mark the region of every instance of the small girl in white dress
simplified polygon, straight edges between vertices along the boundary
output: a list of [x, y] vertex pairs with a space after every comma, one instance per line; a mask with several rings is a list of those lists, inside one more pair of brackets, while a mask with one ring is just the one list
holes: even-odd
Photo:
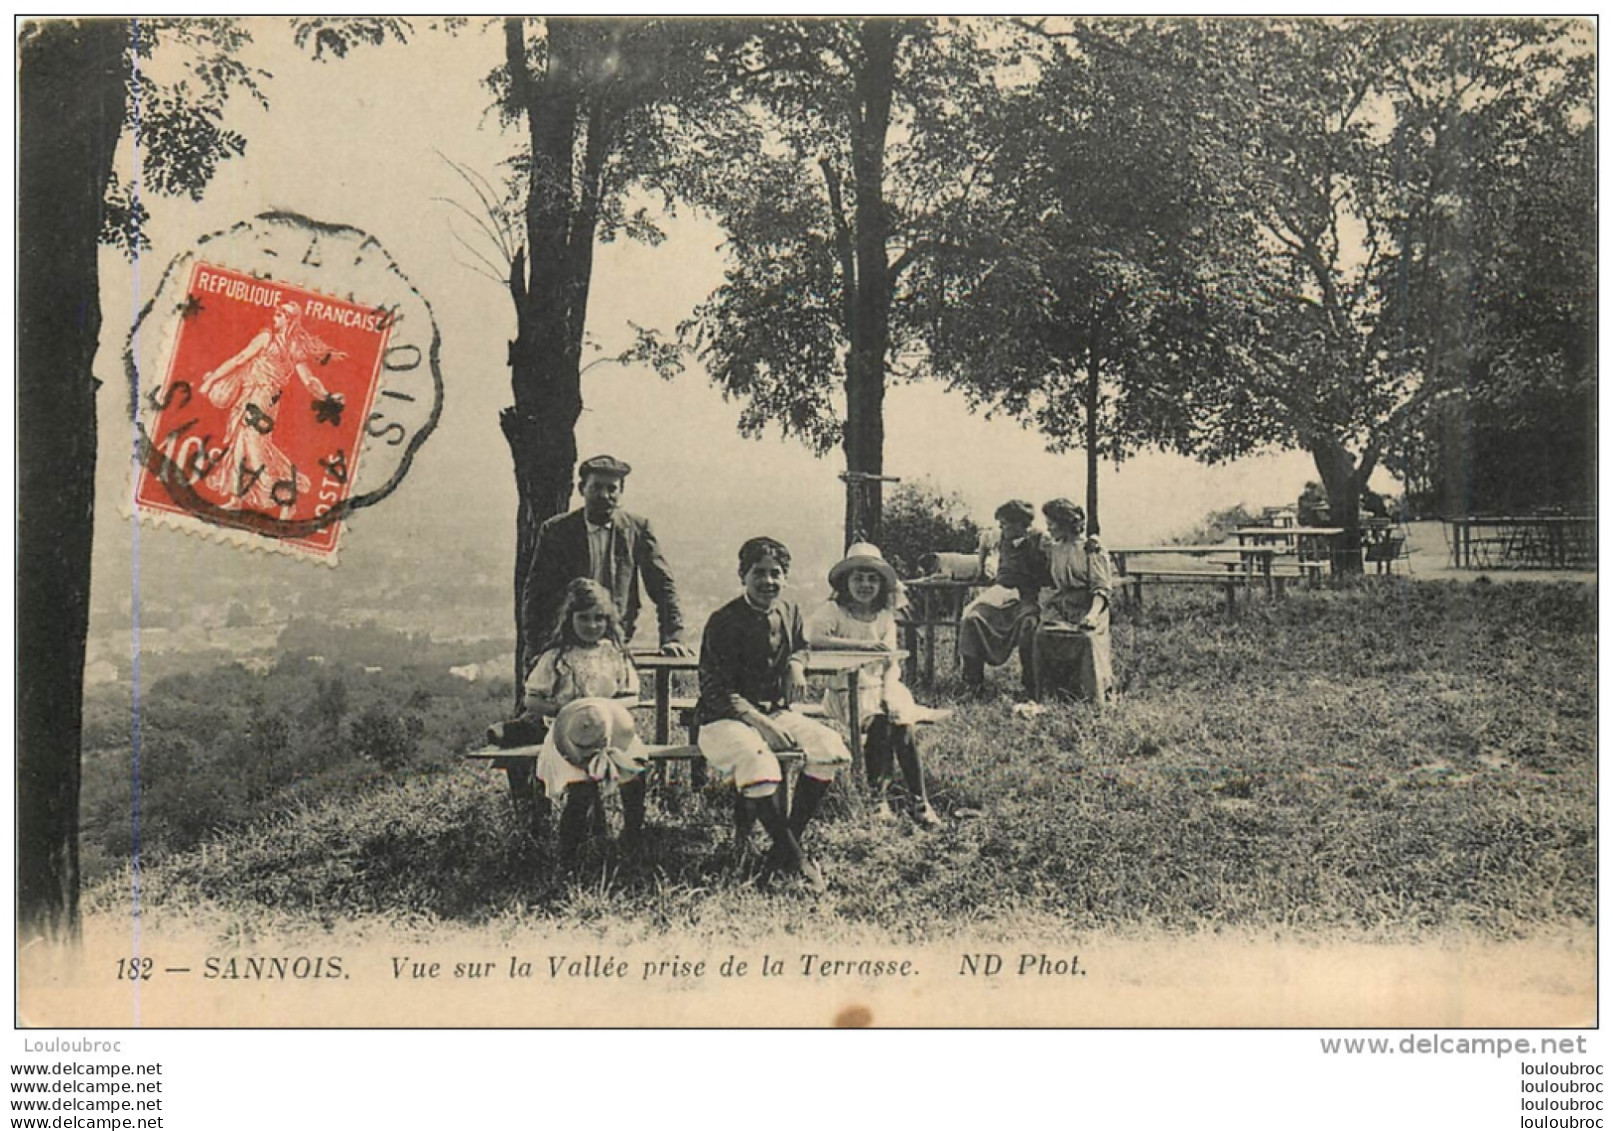
[[[893, 654], [882, 664], [871, 663], [857, 672], [862, 721], [867, 731], [864, 747], [869, 784], [876, 794], [878, 814], [888, 818], [890, 810], [886, 795], [892, 772], [893, 754], [907, 787], [911, 816], [922, 825], [933, 827], [942, 823], [928, 799], [916, 736], [916, 723], [927, 714], [900, 680], [899, 665], [894, 655], [898, 646], [894, 608], [897, 595], [897, 577], [877, 546], [855, 542], [828, 574], [834, 596], [813, 613], [805, 626], [810, 647], [829, 650], [863, 650]], [[824, 696], [825, 711], [843, 727], [849, 727], [848, 675], [835, 676]]]
[[[642, 831], [645, 811], [644, 748], [632, 727], [628, 705], [639, 698], [639, 678], [622, 640], [619, 616], [610, 593], [595, 581], [580, 577], [568, 585], [554, 631], [525, 682], [525, 713], [541, 715], [553, 723], [569, 704], [587, 703], [598, 709], [583, 713], [591, 719], [608, 723], [604, 744], [560, 742], [562, 727], [550, 724], [538, 759], [537, 776], [549, 800], [566, 799], [559, 826], [562, 852], [574, 851], [590, 828], [603, 833], [603, 812], [600, 806], [601, 787], [619, 789], [624, 817], [623, 841], [635, 842]], [[566, 715], [578, 714], [574, 706]]]

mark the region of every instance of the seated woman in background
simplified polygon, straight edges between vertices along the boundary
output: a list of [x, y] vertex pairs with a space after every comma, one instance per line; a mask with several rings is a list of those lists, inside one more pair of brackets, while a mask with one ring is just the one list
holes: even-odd
[[966, 689], [975, 694], [984, 689], [984, 664], [1002, 665], [1019, 649], [1025, 690], [1034, 695], [1035, 687], [1031, 649], [1039, 612], [1038, 595], [1046, 580], [1045, 535], [1031, 527], [1036, 513], [1029, 502], [1014, 499], [998, 508], [994, 515], [1001, 529], [996, 581], [965, 609], [960, 622], [958, 643]]
[[1113, 570], [1108, 555], [1094, 538], [1086, 538], [1084, 509], [1067, 499], [1057, 498], [1044, 504], [1043, 511], [1052, 540], [1047, 547], [1047, 562], [1053, 588], [1042, 594], [1040, 623], [1035, 632], [1034, 660], [1039, 697], [1044, 699], [1058, 695], [1072, 695], [1100, 707], [1107, 701], [1112, 685], [1110, 614]]

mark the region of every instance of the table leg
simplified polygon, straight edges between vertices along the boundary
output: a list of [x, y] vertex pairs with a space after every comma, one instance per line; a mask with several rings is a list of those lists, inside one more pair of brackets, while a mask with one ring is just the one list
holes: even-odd
[[863, 763], [860, 691], [860, 670], [853, 670], [847, 673], [848, 696], [849, 734], [848, 746], [852, 757], [852, 770], [854, 781], [861, 783], [863, 779]]
[[936, 607], [934, 601], [938, 595], [927, 592], [924, 602], [924, 614], [926, 626], [925, 637], [925, 686], [933, 688], [935, 677], [935, 640], [937, 629]]
[[669, 743], [670, 727], [670, 704], [671, 670], [667, 668], [656, 668], [654, 672], [654, 690], [655, 698], [653, 730], [655, 743], [661, 745]]
[[909, 621], [901, 625], [903, 649], [908, 653], [904, 662], [904, 675], [909, 686], [917, 685], [918, 665], [917, 651], [918, 631], [916, 623]]

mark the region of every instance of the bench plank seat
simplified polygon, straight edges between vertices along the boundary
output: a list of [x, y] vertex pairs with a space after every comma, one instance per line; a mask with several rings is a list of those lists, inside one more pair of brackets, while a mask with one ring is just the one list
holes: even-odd
[[[547, 803], [534, 808], [533, 804], [538, 792], [535, 770], [542, 745], [506, 748], [486, 746], [467, 751], [463, 756], [465, 761], [489, 763], [494, 769], [503, 769], [507, 775], [511, 797], [518, 811], [529, 810], [534, 829], [547, 820]], [[645, 750], [651, 773], [673, 763], [689, 763], [692, 767], [705, 768], [704, 758], [697, 744], [647, 744]], [[784, 774], [780, 784], [781, 802], [786, 813], [790, 807], [791, 770], [800, 768], [805, 762], [805, 753], [797, 749], [774, 753]], [[735, 820], [739, 828], [745, 826], [743, 796], [735, 791]], [[697, 790], [705, 784], [703, 775], [692, 783]]]

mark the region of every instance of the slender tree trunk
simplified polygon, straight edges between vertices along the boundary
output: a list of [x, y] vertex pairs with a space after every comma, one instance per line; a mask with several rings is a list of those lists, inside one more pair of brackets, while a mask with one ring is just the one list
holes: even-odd
[[1086, 400], [1084, 421], [1087, 474], [1086, 494], [1087, 526], [1088, 532], [1096, 537], [1100, 532], [1098, 480], [1099, 459], [1098, 448], [1099, 435], [1098, 420], [1100, 405], [1100, 384], [1101, 362], [1095, 331], [1089, 351], [1089, 367], [1085, 393]]
[[103, 199], [125, 113], [127, 22], [111, 20], [27, 25], [19, 38], [18, 355], [18, 418], [25, 423], [19, 434], [17, 650], [27, 676], [19, 684], [17, 774], [18, 927], [21, 937], [75, 941], [78, 936], [78, 818], [83, 675], [89, 611], [96, 455], [96, 382], [92, 370], [101, 321], [98, 293], [98, 249]]
[[[518, 494], [514, 602], [517, 636], [516, 697], [538, 641], [527, 639], [528, 626], [522, 623], [526, 580], [541, 523], [569, 507], [577, 454], [574, 430], [582, 409], [581, 364], [583, 325], [590, 286], [596, 214], [591, 208], [603, 159], [598, 131], [583, 128], [587, 25], [580, 21], [548, 20], [546, 69], [536, 80], [528, 73], [523, 20], [513, 17], [505, 22], [506, 62], [510, 70], [512, 103], [526, 116], [533, 161], [525, 215], [526, 249], [512, 265], [509, 287], [517, 318], [517, 337], [508, 344], [514, 405], [502, 411], [499, 421], [511, 451]], [[582, 167], [577, 166], [578, 146], [584, 147]]]
[[[899, 31], [890, 20], [865, 20], [861, 35], [864, 57], [856, 77], [856, 118], [852, 122], [856, 277], [846, 382], [847, 404], [845, 447], [848, 472], [883, 475], [883, 406], [886, 359], [889, 349], [892, 280], [888, 258], [889, 223], [884, 193], [885, 150], [895, 86], [895, 56]], [[854, 484], [859, 504], [847, 517], [847, 528], [860, 525], [862, 537], [878, 542], [882, 531], [882, 484], [876, 479]]]

